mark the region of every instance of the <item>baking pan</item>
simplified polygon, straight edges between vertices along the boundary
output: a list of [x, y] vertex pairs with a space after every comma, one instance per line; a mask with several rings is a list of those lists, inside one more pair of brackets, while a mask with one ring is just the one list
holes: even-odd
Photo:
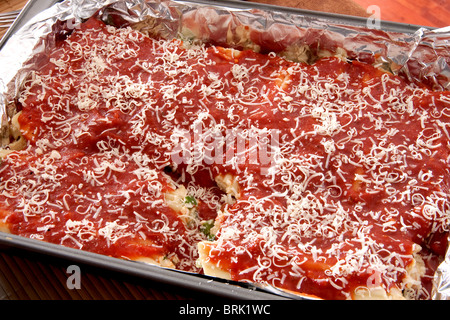
[[[367, 19], [362, 17], [351, 16], [339, 14], [335, 14], [323, 12], [319, 12], [295, 8], [283, 7], [273, 5], [247, 2], [246, 1], [232, 0], [205, 1], [199, 0], [194, 3], [201, 3], [209, 5], [217, 5], [229, 7], [233, 7], [243, 9], [257, 8], [265, 10], [275, 10], [281, 12], [299, 14], [311, 17], [316, 17], [333, 21], [339, 21], [348, 24], [352, 24], [360, 26], [365, 26], [367, 23]], [[30, 0], [21, 11], [17, 18], [0, 41], [0, 50], [11, 35], [22, 27], [37, 14], [63, 0]], [[385, 21], [381, 20], [380, 24], [381, 30], [390, 31], [405, 33], [413, 33], [422, 26]]]
[[[261, 289], [253, 285], [223, 280], [201, 275], [193, 274], [132, 261], [123, 260], [80, 250], [0, 232], [0, 244], [7, 246], [26, 250], [49, 256], [64, 258], [70, 261], [82, 263], [114, 271], [185, 288], [208, 293], [218, 296], [235, 299], [283, 299], [302, 298], [268, 289]], [[297, 15], [314, 18], [318, 18], [347, 25], [365, 27], [369, 21], [365, 18], [318, 12], [313, 11], [240, 1], [228, 0], [214, 1], [182, 1], [186, 3], [204, 4], [239, 9], [249, 9], [253, 8]], [[5, 35], [0, 44], [0, 50], [11, 36], [37, 14], [42, 11], [59, 2], [59, 0], [30, 0]], [[415, 33], [421, 26], [391, 22], [380, 21], [381, 30], [410, 34]]]
[[[0, 244], [4, 246], [25, 250], [43, 255], [66, 259], [75, 263], [80, 263], [110, 270], [133, 276], [207, 293], [217, 296], [231, 299], [266, 300], [296, 298], [283, 293], [279, 294], [264, 291], [254, 286], [235, 282], [223, 280], [201, 275], [193, 274], [138, 262], [119, 259], [102, 255], [26, 238], [11, 234], [0, 232]], [[26, 5], [0, 42], [0, 51], [11, 36], [39, 13], [62, 0], [30, 0]]]
[[[21, 249], [40, 254], [66, 259], [70, 261], [81, 263], [122, 273], [129, 275], [143, 278], [198, 291], [212, 294], [218, 297], [234, 299], [255, 299], [259, 300], [274, 299], [286, 299], [286, 297], [261, 290], [256, 287], [230, 281], [224, 281], [206, 276], [188, 273], [177, 270], [169, 269], [138, 262], [123, 260], [93, 253], [70, 248], [45, 242], [38, 241], [11, 234], [0, 232], [0, 245]], [[61, 1], [62, 0], [30, 0], [26, 5], [0, 42], [0, 50], [13, 34], [33, 18], [37, 14]]]
[[[234, 7], [242, 9], [258, 9], [272, 11], [289, 14], [294, 14], [312, 18], [318, 18], [332, 22], [342, 23], [347, 25], [351, 25], [365, 27], [368, 23], [368, 19], [363, 17], [353, 16], [341, 14], [313, 11], [304, 9], [287, 7], [283, 7], [275, 5], [251, 2], [235, 0], [218, 0], [214, 1], [198, 0], [194, 3], [215, 4], [230, 7]], [[419, 28], [424, 27], [428, 29], [432, 29], [434, 28], [417, 25], [394, 22], [380, 20], [380, 29], [386, 31], [404, 33], [415, 33]], [[191, 1], [183, 1], [187, 3]]]
[[289, 295], [283, 296], [264, 291], [251, 285], [217, 279], [211, 277], [188, 273], [134, 261], [123, 260], [89, 252], [44, 242], [34, 240], [6, 233], [0, 232], [0, 244], [6, 246], [25, 250], [43, 255], [65, 259], [69, 261], [101, 268], [149, 280], [157, 281], [163, 283], [212, 294], [216, 296], [231, 299], [262, 300], [287, 299]]

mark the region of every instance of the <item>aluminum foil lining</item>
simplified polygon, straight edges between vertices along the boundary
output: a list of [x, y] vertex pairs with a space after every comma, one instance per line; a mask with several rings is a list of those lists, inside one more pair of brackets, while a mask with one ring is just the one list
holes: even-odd
[[[81, 22], [97, 13], [104, 21], [123, 26], [129, 25], [149, 30], [167, 38], [182, 37], [192, 37], [202, 41], [230, 47], [256, 49], [263, 52], [281, 52], [292, 46], [306, 46], [314, 51], [325, 50], [335, 54], [341, 48], [345, 50], [347, 57], [383, 67], [395, 74], [399, 74], [414, 82], [427, 84], [437, 90], [450, 90], [450, 26], [438, 29], [418, 27], [410, 32], [384, 31], [359, 21], [348, 20], [339, 16], [317, 16], [294, 10], [290, 12], [270, 7], [258, 9], [254, 9], [231, 2], [170, 1], [156, 0], [150, 1], [137, 0], [65, 0], [41, 12], [8, 39], [0, 54], [0, 114], [3, 131], [8, 121], [8, 102], [13, 100], [26, 74], [52, 46], [53, 41], [77, 28]], [[450, 250], [436, 272], [432, 299], [450, 299]]]

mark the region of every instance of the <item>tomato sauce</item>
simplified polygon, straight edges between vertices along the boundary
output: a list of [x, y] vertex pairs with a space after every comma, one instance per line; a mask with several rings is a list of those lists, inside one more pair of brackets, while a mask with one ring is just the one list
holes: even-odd
[[[171, 260], [178, 269], [202, 272], [196, 265], [197, 243], [208, 240], [198, 222], [217, 218], [217, 229], [208, 260], [229, 272], [233, 280], [268, 283], [282, 288], [330, 299], [352, 298], [358, 288], [376, 287], [405, 289], [403, 282], [419, 251], [430, 275], [447, 248], [448, 215], [448, 131], [450, 94], [410, 84], [403, 79], [357, 61], [345, 61], [335, 57], [323, 58], [311, 65], [288, 61], [276, 55], [150, 38], [128, 28], [116, 29], [91, 18], [66, 39], [60, 41], [51, 52], [48, 63], [33, 72], [22, 90], [20, 124], [29, 147], [5, 157], [1, 169], [1, 201], [11, 233], [122, 258], [162, 256]], [[181, 186], [194, 198], [195, 218], [188, 221], [166, 203], [166, 195]], [[227, 194], [216, 185], [217, 178], [228, 174], [238, 178], [238, 193]], [[414, 298], [427, 298], [427, 292], [421, 290]]]

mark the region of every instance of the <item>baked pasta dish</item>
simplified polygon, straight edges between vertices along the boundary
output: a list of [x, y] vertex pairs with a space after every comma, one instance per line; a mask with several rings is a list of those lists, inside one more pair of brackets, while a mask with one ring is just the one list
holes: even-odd
[[291, 292], [323, 299], [430, 299], [433, 275], [447, 250], [450, 215], [448, 198], [449, 172], [450, 92], [433, 90], [372, 65], [347, 58], [344, 50], [313, 52], [307, 47], [291, 47], [280, 53], [258, 52], [257, 45], [235, 48], [203, 43], [190, 39], [165, 39], [135, 28], [111, 26], [94, 17], [54, 43], [47, 55], [28, 75], [17, 95], [8, 133], [8, 145], [3, 148], [0, 170], [0, 229], [5, 232], [123, 259], [142, 261], [170, 268], [244, 282], [267, 284]]

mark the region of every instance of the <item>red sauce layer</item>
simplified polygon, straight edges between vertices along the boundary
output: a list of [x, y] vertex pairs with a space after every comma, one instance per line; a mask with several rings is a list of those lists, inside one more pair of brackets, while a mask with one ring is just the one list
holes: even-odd
[[[20, 127], [30, 146], [25, 150], [12, 153], [4, 159], [0, 170], [1, 208], [12, 233], [113, 256], [127, 258], [163, 256], [172, 260], [179, 269], [202, 272], [196, 265], [198, 242], [207, 240], [199, 222], [217, 218], [218, 231], [210, 247], [209, 260], [229, 272], [234, 280], [264, 282], [287, 289], [333, 299], [349, 298], [358, 287], [381, 286], [387, 290], [396, 287], [405, 292], [409, 290], [403, 283], [414, 260], [425, 262], [428, 285], [439, 258], [445, 254], [449, 221], [448, 194], [449, 118], [450, 92], [434, 92], [362, 63], [332, 57], [321, 59], [311, 65], [287, 61], [277, 56], [204, 45], [189, 45], [177, 40], [152, 39], [128, 28], [117, 29], [92, 18], [52, 49], [47, 61], [31, 74], [21, 93]], [[180, 187], [186, 187], [188, 204], [195, 207], [196, 221], [193, 225], [167, 205], [166, 194]], [[227, 174], [237, 177], [239, 191], [234, 200], [219, 190], [214, 180]], [[428, 286], [410, 289], [415, 298], [429, 298]]]

